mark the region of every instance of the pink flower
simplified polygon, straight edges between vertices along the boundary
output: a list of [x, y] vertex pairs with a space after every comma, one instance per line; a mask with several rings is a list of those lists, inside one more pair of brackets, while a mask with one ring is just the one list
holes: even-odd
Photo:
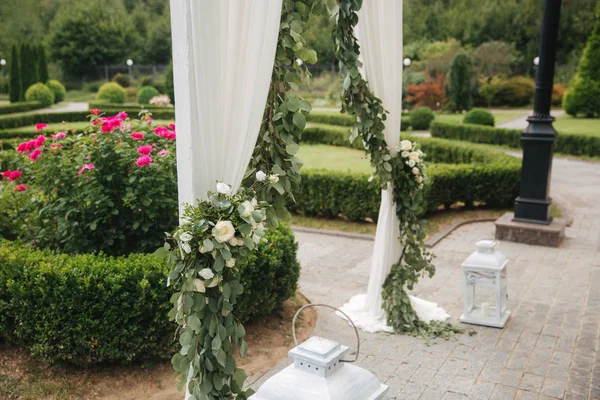
[[42, 134], [35, 139], [35, 146], [36, 148], [40, 147], [45, 143], [46, 139]]
[[168, 132], [168, 129], [166, 127], [162, 126], [157, 126], [154, 130], [154, 131], [157, 135], [162, 136]]
[[36, 149], [36, 140], [32, 140], [30, 141], [21, 143], [17, 148], [17, 152], [24, 154], [31, 152], [35, 147]]
[[50, 147], [52, 149], [58, 149], [62, 148], [62, 145], [59, 143], [55, 144], [51, 144]]
[[37, 131], [39, 131], [47, 127], [48, 125], [44, 123], [39, 123], [35, 125], [36, 132]]
[[169, 125], [168, 123], [168, 126], [171, 130], [175, 132], [176, 130], [176, 125], [174, 123], [170, 123]]
[[132, 132], [130, 136], [132, 140], [144, 140], [145, 136], [144, 133], [140, 132]]
[[90, 113], [93, 115], [99, 115], [101, 111], [99, 109], [95, 108], [91, 109], [90, 108]]
[[152, 163], [152, 159], [150, 156], [146, 155], [142, 155], [137, 159], [136, 164], [140, 167], [142, 167], [150, 165]]
[[81, 166], [83, 167], [78, 170], [77, 174], [80, 175], [87, 169], [87, 170], [91, 170], [95, 168], [94, 164], [90, 163], [91, 164], [84, 164]]
[[20, 178], [21, 178], [22, 174], [21, 171], [17, 170], [11, 172], [9, 177], [8, 178], [9, 180], [14, 182], [15, 181]]
[[52, 140], [56, 141], [57, 140], [61, 139], [65, 139], [66, 135], [65, 132], [60, 132], [52, 136]]
[[153, 123], [153, 121], [150, 115], [146, 115], [146, 117], [145, 117], [148, 123], [151, 124]]
[[168, 151], [170, 150], [164, 149], [159, 152], [158, 151], [158, 155], [163, 156], [165, 156], [171, 153]]
[[128, 118], [128, 114], [125, 112], [123, 111], [116, 114], [116, 117], [122, 119], [126, 119]]
[[138, 147], [137, 151], [142, 155], [147, 155], [151, 153], [152, 151], [152, 146], [148, 145], [146, 145]]
[[40, 157], [42, 154], [42, 152], [38, 149], [34, 149], [29, 156], [29, 159], [33, 161], [37, 161]]
[[4, 179], [8, 178], [9, 180], [12, 172], [10, 170], [6, 170], [8, 171], [3, 172], [1, 176], [2, 176], [3, 180]]
[[21, 184], [20, 184], [15, 187], [15, 192], [25, 192], [27, 189], [25, 185]]

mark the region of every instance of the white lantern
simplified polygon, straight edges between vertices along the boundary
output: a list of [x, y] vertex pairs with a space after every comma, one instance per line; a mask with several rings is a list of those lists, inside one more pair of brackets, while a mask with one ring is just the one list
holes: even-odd
[[464, 312], [459, 321], [466, 323], [500, 328], [504, 327], [510, 315], [507, 309], [507, 269], [508, 259], [494, 248], [499, 244], [494, 240], [482, 240], [476, 243], [477, 250], [468, 257], [462, 265], [464, 280]]
[[[360, 341], [357, 329], [347, 315], [335, 308], [321, 304], [309, 304], [299, 309], [293, 320], [292, 329], [296, 347], [288, 352], [295, 362], [272, 377], [263, 384], [255, 395], [251, 396], [249, 400], [374, 400], [381, 399], [388, 387], [380, 382], [373, 374], [357, 366], [350, 364], [358, 359], [360, 347]], [[299, 345], [296, 338], [295, 329], [296, 317], [307, 307], [323, 306], [337, 310], [345, 316], [355, 329], [356, 336], [359, 342], [355, 359], [350, 361], [341, 359], [349, 352], [349, 347], [330, 340], [314, 336]]]

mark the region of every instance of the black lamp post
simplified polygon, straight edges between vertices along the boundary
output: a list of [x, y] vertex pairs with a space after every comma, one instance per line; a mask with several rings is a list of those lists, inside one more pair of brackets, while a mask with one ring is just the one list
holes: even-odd
[[553, 221], [550, 212], [551, 199], [549, 195], [553, 150], [557, 134], [552, 125], [554, 118], [550, 113], [551, 99], [555, 67], [556, 47], [562, 0], [544, 0], [544, 7], [539, 55], [539, 63], [536, 76], [536, 86], [533, 115], [528, 118], [529, 126], [521, 133], [521, 141], [523, 149], [523, 156], [520, 192], [515, 203], [514, 221], [527, 222], [541, 224], [549, 224]]

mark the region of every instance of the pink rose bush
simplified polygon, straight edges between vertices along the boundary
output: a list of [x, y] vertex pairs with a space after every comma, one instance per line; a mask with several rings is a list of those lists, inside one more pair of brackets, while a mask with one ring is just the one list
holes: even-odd
[[[90, 124], [82, 135], [76, 135], [62, 130], [53, 134], [48, 131], [49, 140], [43, 135], [18, 144], [16, 151], [3, 151], [4, 169], [0, 183], [0, 221], [13, 221], [9, 231], [15, 232], [14, 238], [43, 247], [71, 253], [101, 251], [113, 255], [151, 251], [163, 243], [164, 233], [177, 226], [178, 218], [176, 159], [165, 156], [175, 152], [175, 125], [154, 126], [150, 115], [144, 115], [139, 119], [131, 119], [124, 111], [112, 116], [93, 108], [90, 112]], [[5, 210], [14, 210], [16, 202], [20, 204], [18, 221]], [[37, 124], [38, 131], [46, 128], [47, 124]]]

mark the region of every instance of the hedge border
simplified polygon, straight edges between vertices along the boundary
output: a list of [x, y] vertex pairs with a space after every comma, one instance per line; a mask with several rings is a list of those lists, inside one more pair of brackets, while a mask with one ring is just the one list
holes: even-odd
[[0, 115], [16, 113], [25, 112], [38, 109], [45, 108], [45, 106], [39, 102], [15, 102], [17, 103], [4, 104], [0, 104]]
[[[453, 124], [438, 122], [433, 122], [430, 128], [430, 132], [432, 137], [476, 143], [481, 143], [505, 146], [513, 148], [521, 148], [521, 130], [489, 127], [480, 125], [464, 124]], [[581, 134], [572, 134], [558, 133], [555, 144], [555, 152], [575, 156], [583, 156], [596, 157], [600, 156], [600, 137]]]
[[[349, 127], [353, 126], [356, 119], [355, 117], [348, 114], [343, 114], [339, 112], [327, 111], [321, 111], [317, 110], [315, 111], [311, 111], [307, 118], [308, 122], [316, 124], [323, 124]], [[402, 113], [401, 124], [401, 130], [404, 131], [408, 130], [410, 127], [410, 119], [408, 113]]]

